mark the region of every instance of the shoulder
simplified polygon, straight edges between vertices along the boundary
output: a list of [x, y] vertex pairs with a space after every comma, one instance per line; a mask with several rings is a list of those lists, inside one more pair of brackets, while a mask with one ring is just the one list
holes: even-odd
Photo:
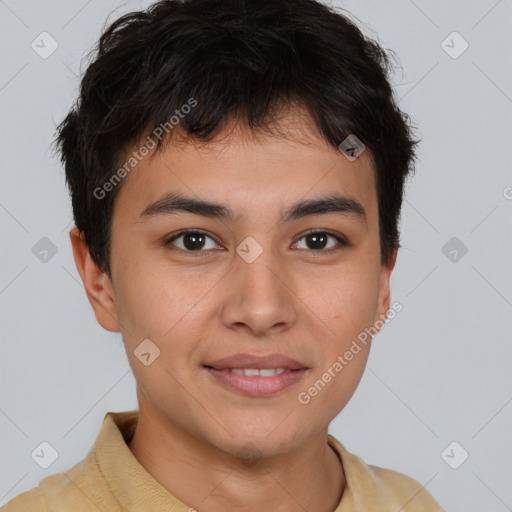
[[413, 478], [407, 475], [397, 471], [373, 465], [368, 465], [369, 470], [372, 474], [378, 486], [384, 490], [389, 494], [403, 506], [403, 512], [444, 512], [438, 503], [422, 484]]
[[47, 512], [48, 508], [46, 507], [40, 488], [36, 487], [32, 489], [22, 493], [12, 499], [4, 506], [0, 510], [2, 512], [22, 512], [30, 510], [32, 512]]
[[37, 486], [20, 494], [9, 501], [0, 511], [5, 512], [69, 512], [69, 510], [79, 510], [83, 512], [96, 512], [100, 510], [110, 510], [115, 511], [119, 510], [116, 503], [111, 497], [100, 470], [96, 463], [94, 453], [89, 453], [87, 457], [67, 471], [50, 475], [42, 479]]
[[[360, 457], [348, 451], [341, 443], [329, 435], [329, 443], [335, 450], [341, 459], [346, 481], [346, 487], [340, 505], [346, 505], [347, 510], [355, 509], [363, 511], [377, 510], [384, 512], [400, 510], [402, 512], [445, 512], [438, 503], [422, 484], [413, 478], [397, 471], [365, 463]], [[342, 506], [341, 510], [345, 510]]]

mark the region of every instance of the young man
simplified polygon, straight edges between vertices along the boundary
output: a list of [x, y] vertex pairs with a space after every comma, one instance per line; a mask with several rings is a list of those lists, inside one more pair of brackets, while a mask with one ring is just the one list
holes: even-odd
[[328, 433], [328, 426], [351, 398], [363, 374], [372, 339], [391, 311], [389, 282], [399, 245], [398, 223], [404, 182], [415, 156], [409, 125], [394, 101], [387, 76], [389, 63], [386, 53], [344, 16], [313, 0], [164, 0], [141, 12], [129, 13], [112, 24], [100, 38], [98, 52], [83, 77], [79, 101], [60, 126], [57, 139], [71, 193], [76, 226], [70, 233], [76, 264], [98, 322], [107, 330], [121, 333], [137, 383], [139, 410], [107, 414], [96, 441], [86, 458], [68, 471], [48, 477], [7, 504], [5, 511], [128, 511], [271, 512], [442, 511], [432, 496], [416, 480], [395, 471], [367, 465]]

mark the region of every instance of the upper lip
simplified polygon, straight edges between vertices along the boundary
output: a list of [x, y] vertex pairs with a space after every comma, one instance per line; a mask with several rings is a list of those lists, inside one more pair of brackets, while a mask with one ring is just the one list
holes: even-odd
[[247, 354], [236, 354], [206, 363], [204, 366], [208, 366], [217, 369], [274, 369], [281, 368], [291, 370], [297, 370], [307, 368], [305, 365], [296, 360], [280, 354], [273, 354], [262, 356]]

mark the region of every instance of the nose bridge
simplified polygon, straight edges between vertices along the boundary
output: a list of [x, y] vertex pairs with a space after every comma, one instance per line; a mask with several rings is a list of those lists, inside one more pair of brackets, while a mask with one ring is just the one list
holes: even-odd
[[279, 324], [283, 326], [293, 321], [295, 311], [293, 294], [289, 288], [290, 284], [286, 284], [287, 274], [284, 263], [277, 252], [271, 248], [269, 238], [266, 239], [268, 243], [258, 243], [253, 237], [247, 237], [238, 247], [233, 263], [235, 267], [233, 270], [227, 302], [224, 308], [224, 321], [231, 325], [242, 323], [254, 331], [262, 332]]
[[[250, 263], [243, 261], [239, 262], [239, 271], [242, 278], [247, 282], [248, 290], [258, 294], [262, 293], [266, 295], [268, 294], [275, 299], [279, 294], [279, 292], [283, 285], [280, 280], [276, 277], [280, 272], [278, 268], [279, 264], [276, 258], [272, 256], [270, 249], [263, 253], [254, 261]], [[281, 273], [285, 272], [284, 268], [281, 268]]]

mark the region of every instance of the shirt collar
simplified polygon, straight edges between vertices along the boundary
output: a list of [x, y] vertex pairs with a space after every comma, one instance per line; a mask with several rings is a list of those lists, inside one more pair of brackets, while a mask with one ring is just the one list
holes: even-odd
[[[189, 512], [191, 509], [170, 493], [139, 463], [127, 445], [136, 429], [138, 418], [138, 410], [119, 412], [109, 412], [105, 415], [103, 423], [92, 450], [100, 470], [116, 499], [123, 510], [142, 512], [153, 512], [157, 510], [167, 510], [173, 512]], [[370, 468], [358, 457], [348, 452], [343, 445], [332, 436], [328, 434], [328, 442], [341, 460], [345, 476], [346, 484], [342, 498], [335, 511], [348, 510], [359, 510], [358, 506], [365, 502], [369, 492], [373, 497], [377, 492], [376, 483]]]
[[98, 465], [112, 492], [123, 510], [141, 512], [153, 512], [157, 510], [164, 510], [172, 512], [189, 512], [191, 509], [171, 494], [140, 464], [126, 444], [133, 434], [137, 425], [138, 417], [138, 410], [121, 412], [110, 412], [105, 415], [104, 421], [93, 448]]

